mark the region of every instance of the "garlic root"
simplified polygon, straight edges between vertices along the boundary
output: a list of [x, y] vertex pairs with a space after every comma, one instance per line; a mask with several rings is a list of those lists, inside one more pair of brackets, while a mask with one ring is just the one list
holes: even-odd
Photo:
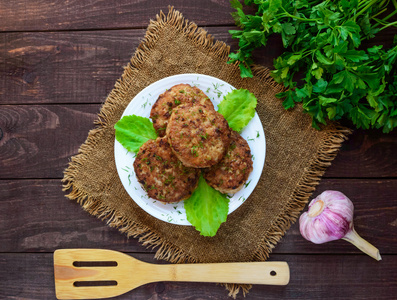
[[382, 260], [379, 250], [371, 244], [365, 240], [356, 232], [354, 228], [352, 228], [352, 230], [347, 233], [342, 239], [346, 240], [354, 245], [363, 252], [370, 256], [378, 261]]

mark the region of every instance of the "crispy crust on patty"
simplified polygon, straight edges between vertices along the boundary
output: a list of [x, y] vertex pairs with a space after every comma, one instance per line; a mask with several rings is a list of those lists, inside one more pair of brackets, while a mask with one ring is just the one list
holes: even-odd
[[188, 84], [179, 84], [172, 87], [168, 90], [160, 95], [157, 100], [152, 107], [150, 117], [153, 121], [153, 125], [159, 136], [164, 136], [169, 119], [174, 108], [181, 104], [196, 103], [213, 108], [213, 105], [210, 99], [198, 88], [194, 86], [193, 87]]
[[253, 169], [253, 163], [250, 148], [246, 140], [239, 135], [236, 131], [232, 131], [231, 142], [227, 152], [223, 159], [216, 165], [210, 168], [204, 170], [203, 175], [208, 184], [222, 193], [235, 193], [243, 187]]
[[175, 107], [168, 124], [166, 134], [172, 149], [180, 161], [186, 166], [196, 168], [201, 168], [210, 167], [218, 163], [227, 151], [230, 141], [231, 131], [225, 118], [220, 114], [211, 108], [196, 104], [186, 104]]
[[149, 197], [165, 202], [178, 202], [189, 198], [192, 193], [197, 186], [200, 173], [200, 170], [184, 166], [173, 153], [168, 143], [167, 138], [158, 138], [155, 140], [150, 140], [141, 146], [134, 162], [134, 169], [139, 182], [147, 193]]

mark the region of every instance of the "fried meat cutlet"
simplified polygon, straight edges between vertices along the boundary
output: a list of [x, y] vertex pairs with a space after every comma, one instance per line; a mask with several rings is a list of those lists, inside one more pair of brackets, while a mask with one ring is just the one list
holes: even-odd
[[165, 202], [178, 202], [189, 198], [194, 190], [197, 186], [200, 173], [200, 170], [184, 166], [177, 158], [174, 154], [166, 138], [158, 138], [155, 140], [150, 140], [141, 146], [134, 162], [134, 169], [139, 182], [147, 193], [149, 197]]
[[157, 100], [152, 107], [150, 114], [150, 118], [152, 119], [154, 127], [160, 137], [165, 135], [167, 125], [173, 109], [179, 105], [183, 104], [194, 103], [192, 104], [198, 103], [204, 105], [204, 106], [213, 108], [213, 105], [210, 99], [198, 88], [194, 86], [190, 86], [189, 84], [179, 84], [172, 87], [160, 95]]
[[178, 158], [186, 166], [196, 168], [203, 168], [210, 167], [218, 163], [227, 151], [230, 141], [230, 137], [231, 131], [225, 118], [212, 108], [196, 104], [186, 104], [175, 107], [168, 124], [166, 134], [171, 147]]
[[244, 185], [253, 169], [253, 163], [250, 148], [246, 140], [239, 135], [236, 131], [232, 131], [230, 144], [227, 153], [220, 162], [216, 165], [203, 171], [203, 175], [208, 184], [222, 193], [228, 193], [233, 194], [240, 190]]

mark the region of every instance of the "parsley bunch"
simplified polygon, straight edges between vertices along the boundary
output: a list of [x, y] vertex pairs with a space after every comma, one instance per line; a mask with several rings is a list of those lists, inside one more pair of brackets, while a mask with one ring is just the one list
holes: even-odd
[[[395, 37], [393, 46], [387, 50], [378, 45], [364, 50], [360, 47], [363, 40], [372, 38], [380, 31], [390, 26], [397, 26], [397, 21], [393, 22], [388, 21], [397, 14], [397, 0], [363, 0], [342, 0], [336, 1], [324, 0], [244, 0], [246, 5], [256, 4], [257, 8], [255, 15], [244, 14], [242, 4], [237, 0], [232, 0], [231, 5], [237, 10], [232, 14], [240, 30], [229, 30], [233, 38], [239, 39], [239, 48], [237, 52], [231, 53], [229, 63], [239, 62], [242, 77], [252, 77], [250, 66], [253, 62], [252, 57], [252, 50], [266, 45], [269, 36], [274, 33], [280, 34], [286, 51], [274, 61], [274, 70], [270, 73], [276, 81], [283, 84], [288, 90], [275, 95], [279, 98], [284, 98], [283, 105], [285, 109], [293, 108], [297, 102], [302, 102], [303, 108], [312, 118], [313, 127], [320, 129], [319, 124], [326, 124], [326, 119], [338, 120], [344, 117], [349, 119], [359, 128], [382, 128], [384, 132], [389, 132], [397, 126], [397, 38]], [[395, 6], [393, 12], [387, 15], [387, 7]], [[384, 16], [381, 20], [380, 15]]]

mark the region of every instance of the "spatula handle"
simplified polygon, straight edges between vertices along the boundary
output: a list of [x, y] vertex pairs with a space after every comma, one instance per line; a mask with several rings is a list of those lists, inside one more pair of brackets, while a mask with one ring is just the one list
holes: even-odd
[[225, 263], [203, 264], [191, 264], [169, 265], [156, 265], [157, 270], [161, 275], [166, 276], [161, 280], [168, 281], [178, 281], [201, 282], [235, 283], [242, 284], [259, 284], [280, 285], [284, 285], [288, 284], [290, 276], [289, 267], [286, 262], [249, 262], [245, 263]]

